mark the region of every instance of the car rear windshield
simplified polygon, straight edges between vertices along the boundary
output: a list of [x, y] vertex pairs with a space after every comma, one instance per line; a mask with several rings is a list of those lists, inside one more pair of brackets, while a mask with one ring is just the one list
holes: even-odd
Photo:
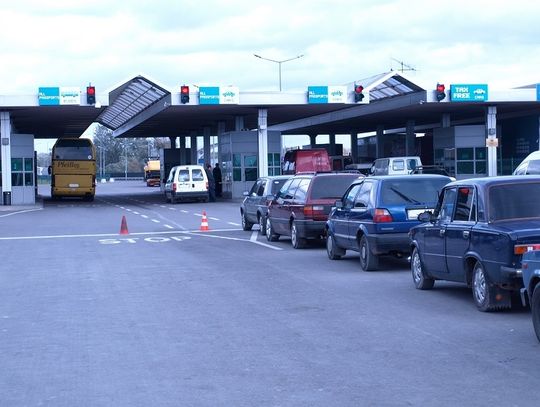
[[488, 209], [489, 211], [489, 222], [504, 220], [523, 218], [536, 218], [540, 217], [540, 206], [538, 203], [540, 200], [540, 183], [515, 183], [509, 184], [497, 185], [490, 187], [488, 195], [489, 201]]
[[358, 178], [358, 174], [352, 174], [350, 175], [322, 176], [314, 178], [311, 193], [311, 199], [337, 199], [342, 197], [342, 196], [353, 181]]
[[381, 196], [380, 203], [384, 205], [417, 204], [430, 204], [435, 205], [438, 199], [438, 194], [444, 185], [451, 180], [447, 178], [442, 178], [422, 179], [412, 175], [409, 179], [398, 179], [392, 180], [388, 179], [383, 181], [381, 189]]

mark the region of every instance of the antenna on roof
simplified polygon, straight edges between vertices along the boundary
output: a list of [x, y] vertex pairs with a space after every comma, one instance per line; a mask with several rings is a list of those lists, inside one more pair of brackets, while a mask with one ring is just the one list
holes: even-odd
[[[409, 65], [404, 62], [394, 58], [392, 58], [390, 59], [396, 62], [400, 65], [400, 68], [397, 70], [402, 72], [403, 73], [405, 71], [418, 71], [413, 66]], [[393, 70], [392, 67], [391, 65], [391, 70]]]

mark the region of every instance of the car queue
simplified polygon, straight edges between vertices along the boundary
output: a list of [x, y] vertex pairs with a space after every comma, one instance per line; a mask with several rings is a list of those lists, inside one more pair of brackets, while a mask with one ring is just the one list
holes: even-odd
[[[290, 236], [294, 249], [305, 247], [312, 240], [324, 240], [329, 260], [338, 260], [349, 250], [359, 252], [360, 268], [365, 271], [378, 270], [380, 256], [392, 256], [409, 259], [413, 283], [416, 288], [422, 290], [432, 289], [438, 280], [460, 282], [471, 288], [473, 302], [480, 311], [495, 311], [509, 309], [522, 290], [523, 305], [531, 305], [535, 330], [540, 342], [540, 270], [536, 270], [535, 277], [529, 285], [529, 296], [523, 293], [522, 254], [540, 249], [540, 176], [504, 176], [477, 178], [457, 181], [445, 175], [424, 174], [368, 176], [332, 172], [326, 173], [297, 174], [285, 181], [277, 192], [263, 191], [264, 198], [258, 209], [258, 223], [265, 219], [259, 231], [271, 242], [283, 235]], [[314, 178], [326, 180], [324, 186], [318, 189], [317, 196], [327, 201], [309, 201]], [[256, 223], [255, 218], [246, 216], [247, 201], [254, 192], [253, 188], [241, 205], [241, 220], [248, 219], [250, 226]], [[532, 292], [538, 283], [537, 295], [533, 301]]]

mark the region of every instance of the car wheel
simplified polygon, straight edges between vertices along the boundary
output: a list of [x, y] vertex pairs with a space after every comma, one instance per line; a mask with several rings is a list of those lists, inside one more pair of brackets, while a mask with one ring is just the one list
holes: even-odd
[[411, 260], [411, 267], [412, 277], [416, 288], [422, 290], [427, 290], [433, 288], [434, 284], [434, 279], [427, 277], [423, 269], [420, 258], [419, 253], [416, 247], [413, 250]]
[[540, 283], [536, 285], [536, 286], [533, 292], [531, 303], [531, 309], [533, 325], [538, 341], [540, 341]]
[[246, 218], [246, 217], [245, 213], [242, 213], [241, 220], [242, 227], [244, 231], [248, 231], [252, 229], [253, 224], [249, 222]]
[[305, 247], [306, 241], [304, 238], [300, 238], [298, 235], [298, 231], [297, 229], [296, 222], [293, 221], [291, 227], [291, 241], [293, 248], [298, 249]]
[[265, 235], [266, 233], [266, 218], [262, 214], [260, 215], [259, 216], [259, 232], [261, 235]]
[[475, 304], [479, 310], [484, 312], [493, 310], [498, 308], [495, 303], [495, 289], [490, 283], [481, 262], [476, 262], [473, 272], [472, 281], [472, 293]]
[[369, 243], [367, 238], [364, 234], [360, 240], [359, 248], [360, 262], [361, 268], [365, 271], [375, 271], [378, 267], [378, 256], [372, 254], [369, 245]]
[[331, 260], [336, 260], [340, 259], [344, 255], [346, 251], [338, 246], [336, 245], [335, 240], [333, 236], [330, 232], [328, 232], [326, 240], [326, 246], [328, 258]]
[[279, 239], [279, 235], [274, 232], [270, 219], [267, 216], [266, 221], [266, 236], [268, 241], [276, 241]]

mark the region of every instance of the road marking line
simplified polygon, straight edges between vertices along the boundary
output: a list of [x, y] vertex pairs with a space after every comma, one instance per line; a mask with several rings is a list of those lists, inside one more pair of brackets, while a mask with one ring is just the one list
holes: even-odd
[[142, 215], [140, 216], [146, 219], [150, 218], [146, 215]]
[[171, 229], [175, 229], [171, 226], [166, 224], [164, 226], [167, 228]]
[[208, 217], [208, 219], [213, 220], [219, 221], [221, 219], [213, 217]]
[[230, 225], [235, 226], [240, 226], [240, 224], [232, 222], [226, 222]]
[[156, 223], [160, 223], [160, 221], [155, 219], [151, 219], [152, 222]]
[[35, 209], [31, 209], [19, 211], [11, 213], [6, 214], [4, 215], [0, 215], [0, 217], [5, 217], [23, 213], [35, 211], [41, 210], [44, 208], [37, 208]]
[[186, 210], [181, 210], [182, 213], [190, 213]]
[[133, 211], [133, 214], [138, 215], [140, 215], [140, 213], [136, 211]]

